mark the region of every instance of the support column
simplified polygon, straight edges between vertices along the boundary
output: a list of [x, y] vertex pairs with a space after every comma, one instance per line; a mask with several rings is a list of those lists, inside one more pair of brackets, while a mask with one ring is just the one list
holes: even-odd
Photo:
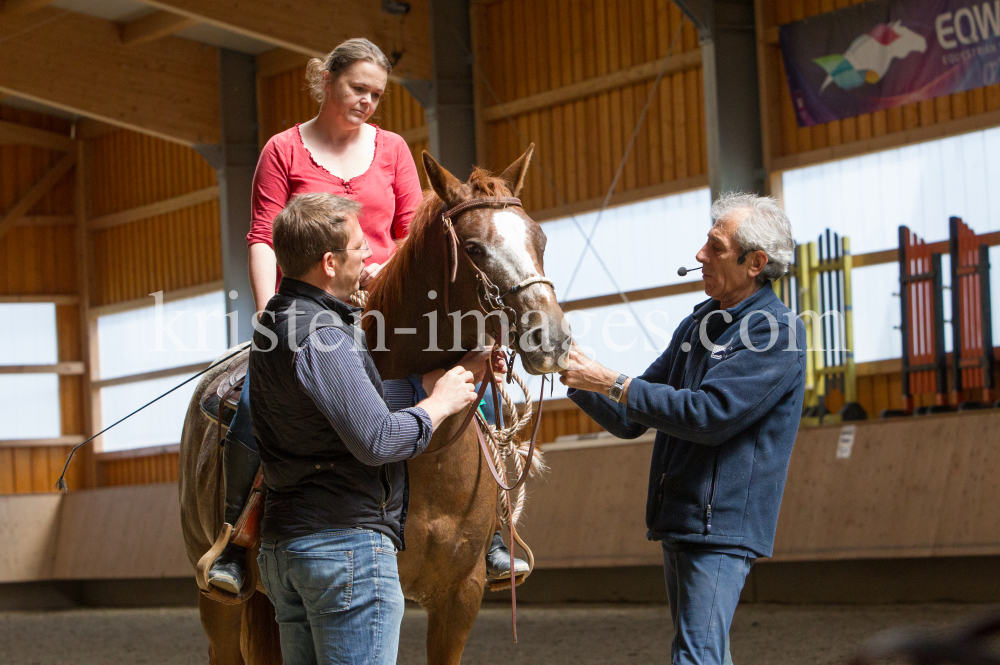
[[219, 67], [221, 144], [196, 146], [197, 151], [215, 168], [220, 191], [219, 201], [221, 245], [224, 289], [226, 294], [227, 313], [237, 312], [236, 316], [229, 317], [229, 343], [249, 342], [253, 333], [251, 317], [255, 309], [248, 273], [248, 255], [246, 237], [251, 227], [251, 205], [252, 181], [258, 158], [258, 135], [255, 60], [253, 56], [226, 49], [219, 48]]
[[430, 0], [430, 26], [432, 69], [432, 78], [428, 81], [407, 81], [403, 84], [425, 108], [428, 126], [429, 152], [447, 169], [463, 181], [469, 176], [476, 161], [476, 135], [473, 87], [473, 63], [469, 0]]
[[676, 0], [678, 5], [699, 29], [702, 52], [704, 98], [705, 102], [708, 173], [713, 201], [722, 193], [736, 190], [761, 194], [765, 192], [766, 173], [764, 169], [760, 112], [754, 6], [753, 0]]

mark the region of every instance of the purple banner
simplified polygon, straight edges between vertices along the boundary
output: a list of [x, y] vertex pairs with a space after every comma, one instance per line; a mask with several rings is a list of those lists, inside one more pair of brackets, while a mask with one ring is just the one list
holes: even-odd
[[993, 84], [1000, 81], [1000, 0], [875, 0], [781, 26], [780, 41], [789, 89], [800, 126], [809, 126]]

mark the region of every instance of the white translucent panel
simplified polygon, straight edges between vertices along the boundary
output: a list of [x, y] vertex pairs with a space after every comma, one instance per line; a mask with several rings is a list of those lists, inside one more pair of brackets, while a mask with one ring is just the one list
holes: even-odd
[[[698, 292], [632, 303], [632, 309], [624, 304], [586, 310], [575, 310], [567, 313], [575, 340], [591, 358], [616, 371], [633, 376], [640, 374], [666, 349], [676, 328], [684, 318], [691, 314], [695, 306], [708, 298], [704, 293]], [[534, 400], [538, 400], [541, 378], [528, 375], [518, 361], [518, 373], [527, 380]], [[566, 389], [556, 378], [554, 397], [565, 397]], [[524, 400], [518, 390], [514, 390], [516, 402]]]
[[221, 291], [148, 308], [103, 316], [98, 319], [100, 373], [101, 379], [106, 379], [208, 361], [217, 357], [227, 348], [225, 306], [224, 294]]
[[[166, 445], [179, 443], [188, 405], [198, 381], [194, 380], [105, 433], [98, 442], [99, 449], [106, 452], [158, 445]], [[102, 426], [107, 427], [146, 403], [181, 383], [191, 375], [187, 375], [121, 385], [101, 389]]]
[[[694, 256], [704, 243], [711, 224], [710, 212], [711, 202], [709, 189], [696, 191], [608, 209], [601, 214], [594, 212], [543, 223], [542, 228], [548, 239], [544, 266], [546, 275], [553, 280], [558, 298], [563, 301], [613, 293], [618, 290], [594, 253], [586, 247], [586, 236], [593, 232], [591, 243], [621, 290], [627, 291], [700, 279], [699, 272], [681, 279], [676, 273], [680, 266], [697, 267]], [[579, 269], [570, 286], [570, 281], [579, 263]]]
[[24, 374], [22, 375], [0, 375], [0, 440], [43, 438], [54, 438], [61, 435], [61, 425], [58, 375], [52, 374]]
[[790, 171], [783, 173], [783, 197], [797, 243], [812, 241], [827, 227], [850, 237], [853, 254], [898, 248], [898, 226], [904, 225], [929, 242], [947, 240], [949, 216], [959, 216], [978, 233], [1000, 230], [1000, 189], [995, 186], [1000, 173], [1000, 128], [987, 130]]
[[899, 288], [897, 262], [855, 269], [852, 274], [854, 354], [855, 362], [867, 362], [884, 359], [902, 357], [902, 342], [901, 333], [897, 328], [900, 324], [900, 301], [897, 295]]
[[0, 365], [53, 364], [57, 362], [57, 341], [55, 305], [50, 303], [25, 303], [23, 304], [0, 304], [0, 321], [5, 322], [0, 328]]

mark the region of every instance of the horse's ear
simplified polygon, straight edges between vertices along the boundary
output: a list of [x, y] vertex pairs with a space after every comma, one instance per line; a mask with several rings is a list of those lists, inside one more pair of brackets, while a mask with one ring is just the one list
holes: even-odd
[[502, 173], [501, 177], [505, 182], [514, 197], [518, 196], [523, 184], [525, 176], [534, 148], [534, 143], [531, 143], [525, 153]]
[[461, 200], [462, 194], [462, 183], [453, 175], [443, 167], [425, 150], [421, 155], [426, 175], [431, 186], [435, 193], [451, 208]]

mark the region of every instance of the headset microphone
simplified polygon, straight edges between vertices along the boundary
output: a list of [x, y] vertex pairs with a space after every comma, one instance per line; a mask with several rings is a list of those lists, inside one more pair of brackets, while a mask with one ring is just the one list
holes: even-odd
[[703, 265], [695, 268], [688, 268], [682, 267], [678, 269], [677, 274], [682, 277], [686, 276], [687, 273], [702, 269]]

